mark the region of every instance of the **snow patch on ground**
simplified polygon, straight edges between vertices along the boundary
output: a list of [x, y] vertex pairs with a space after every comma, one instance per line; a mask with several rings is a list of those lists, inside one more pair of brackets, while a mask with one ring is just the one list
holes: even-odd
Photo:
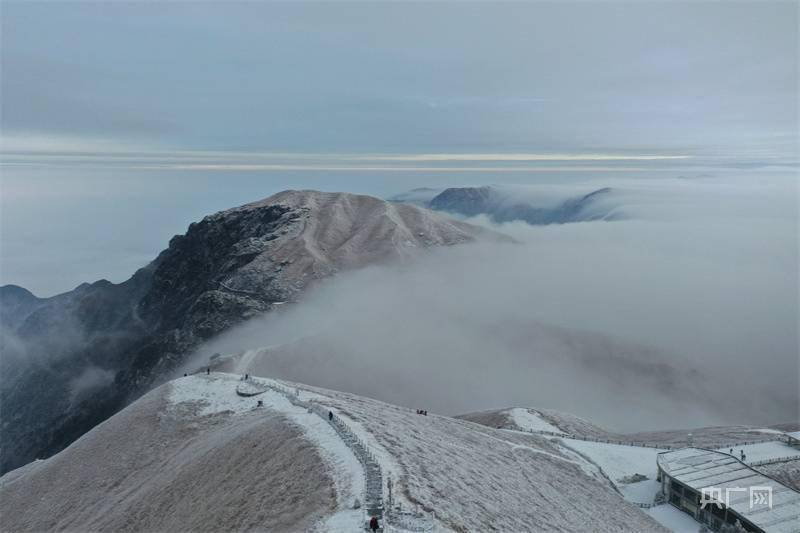
[[[745, 462], [748, 463], [765, 460], [793, 457], [800, 457], [800, 450], [796, 449], [781, 441], [770, 441], [741, 446], [737, 446], [733, 448], [733, 454], [736, 458], [740, 458], [740, 452], [744, 451], [746, 458]], [[717, 450], [724, 453], [730, 453], [730, 447], [726, 448]]]
[[[209, 375], [195, 375], [181, 378], [171, 381], [168, 399], [173, 405], [190, 404], [197, 410], [197, 414], [203, 416], [225, 413], [238, 414], [253, 411], [256, 405], [256, 400], [251, 398], [244, 398], [237, 395], [235, 388], [240, 380], [238, 376], [219, 373], [213, 373]], [[278, 398], [274, 398], [271, 407], [281, 411], [287, 406], [292, 407], [287, 400], [283, 405]]]
[[756, 429], [751, 429], [747, 431], [758, 433], [763, 433], [779, 435], [784, 435], [785, 433], [784, 431], [768, 428], [760, 428]]
[[663, 504], [646, 510], [649, 515], [662, 525], [676, 533], [697, 533], [701, 525], [687, 514], [668, 504]]
[[[560, 439], [563, 446], [576, 452], [587, 458], [601, 469], [628, 501], [639, 503], [652, 503], [659, 488], [659, 484], [655, 481], [657, 474], [657, 465], [656, 461], [658, 453], [665, 450], [659, 449], [586, 441], [573, 439]], [[644, 475], [649, 479], [633, 483], [626, 483], [622, 480], [636, 474]]]
[[657, 473], [656, 459], [659, 452], [666, 451], [659, 449], [585, 441], [574, 439], [561, 439], [564, 444], [590, 458], [616, 483], [620, 479], [638, 473], [654, 479]]
[[617, 484], [618, 488], [626, 500], [636, 503], [652, 503], [657, 493], [660, 492], [661, 484], [654, 478], [633, 483], [625, 484]]
[[508, 412], [511, 419], [516, 426], [522, 430], [535, 432], [542, 431], [564, 434], [561, 429], [547, 421], [537, 412], [529, 409], [521, 408], [513, 408]]

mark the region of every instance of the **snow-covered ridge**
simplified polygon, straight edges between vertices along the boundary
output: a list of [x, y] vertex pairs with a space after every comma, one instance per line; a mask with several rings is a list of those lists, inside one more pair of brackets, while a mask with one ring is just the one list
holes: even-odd
[[[313, 442], [330, 468], [335, 485], [336, 499], [336, 512], [315, 526], [321, 531], [347, 532], [359, 529], [363, 523], [363, 513], [353, 505], [364, 493], [364, 473], [357, 459], [328, 424], [317, 415], [294, 405], [283, 395], [272, 389], [259, 387], [252, 383], [242, 382], [238, 375], [214, 373], [212, 377], [195, 376], [174, 380], [171, 384], [169, 399], [174, 406], [189, 405], [197, 406], [201, 415], [240, 414], [262, 409], [275, 411], [285, 415], [302, 430], [305, 437]], [[235, 394], [244, 387], [258, 393], [256, 399]]]
[[[239, 375], [212, 373], [181, 378], [155, 390], [97, 428], [63, 452], [24, 471], [2, 478], [0, 505], [8, 531], [36, 531], [53, 529], [134, 531], [191, 529], [238, 530], [264, 528], [274, 531], [355, 531], [363, 527], [364, 511], [352, 509], [356, 497], [363, 492], [363, 470], [351, 451], [323, 417], [293, 404], [286, 395], [270, 389], [249, 398], [235, 393], [242, 382]], [[393, 503], [405, 512], [417, 513], [437, 530], [471, 531], [500, 530], [599, 531], [658, 531], [660, 526], [636, 507], [626, 502], [605, 479], [595, 476], [576, 453], [536, 435], [490, 429], [470, 422], [436, 415], [423, 416], [404, 408], [349, 394], [278, 381], [272, 382], [340, 416], [378, 458], [386, 481], [392, 480]], [[401, 524], [387, 530], [403, 530]]]
[[523, 431], [540, 432], [548, 432], [560, 434], [565, 434], [560, 428], [547, 421], [540, 413], [532, 409], [512, 408], [509, 412], [510, 417], [514, 425]]
[[[284, 382], [289, 388], [347, 418], [348, 422], [371, 446], [385, 454], [380, 461], [394, 483], [395, 492], [417, 509], [434, 517], [444, 529], [479, 531], [490, 529], [584, 531], [589, 517], [582, 517], [584, 510], [576, 510], [568, 501], [574, 495], [584, 493], [596, 515], [591, 530], [658, 530], [659, 526], [634, 507], [628, 505], [608, 483], [584, 472], [582, 460], [563, 448], [533, 435], [493, 431], [475, 424], [433, 414], [421, 415], [412, 410], [348, 394]], [[605, 502], [604, 511], [593, 508]]]
[[[570, 418], [535, 409], [504, 410], [504, 414], [528, 431], [491, 428], [466, 420], [428, 414], [359, 396], [283, 381], [220, 373], [202, 374], [177, 379], [151, 392], [49, 460], [35, 462], [0, 478], [0, 504], [4, 531], [37, 531], [59, 529], [78, 531], [252, 530], [289, 531], [359, 531], [365, 524], [365, 468], [343, 435], [350, 431], [374, 458], [380, 471], [381, 499], [396, 521], [384, 521], [385, 531], [663, 531], [661, 524], [680, 532], [688, 526], [678, 510], [662, 504], [651, 508], [658, 486], [655, 480], [657, 448], [583, 440], [564, 435], [557, 423]], [[785, 444], [763, 443], [745, 449], [759, 461], [787, 452]], [[326, 415], [329, 411], [348, 431], [337, 431]]]

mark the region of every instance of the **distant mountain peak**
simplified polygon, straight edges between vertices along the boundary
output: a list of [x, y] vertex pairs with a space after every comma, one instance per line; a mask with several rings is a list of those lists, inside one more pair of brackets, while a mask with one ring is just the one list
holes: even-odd
[[417, 189], [392, 197], [391, 201], [408, 203], [467, 217], [486, 215], [493, 221], [499, 223], [515, 221], [523, 221], [533, 225], [559, 224], [600, 220], [616, 220], [621, 217], [613, 205], [600, 204], [599, 200], [612, 194], [613, 190], [607, 187], [581, 194], [561, 193], [561, 197], [553, 200], [551, 191], [541, 199], [537, 197], [537, 189], [533, 187], [522, 189], [510, 187], [485, 185], [477, 187], [451, 187], [438, 192], [429, 188], [423, 193], [414, 193]]

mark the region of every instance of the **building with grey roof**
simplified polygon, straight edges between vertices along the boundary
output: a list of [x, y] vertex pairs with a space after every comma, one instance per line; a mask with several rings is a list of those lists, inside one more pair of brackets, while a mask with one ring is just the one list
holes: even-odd
[[658, 454], [658, 477], [664, 495], [669, 503], [693, 516], [696, 520], [716, 532], [727, 524], [732, 525], [738, 523], [747, 531], [770, 533], [800, 533], [800, 493], [791, 488], [747, 465], [727, 453], [699, 448], [685, 448]]

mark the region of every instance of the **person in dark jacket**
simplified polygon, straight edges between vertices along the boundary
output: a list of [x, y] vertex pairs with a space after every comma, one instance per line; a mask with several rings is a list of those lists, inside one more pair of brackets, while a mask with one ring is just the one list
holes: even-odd
[[373, 533], [377, 531], [379, 527], [378, 519], [376, 516], [372, 516], [369, 522], [369, 527], [370, 529]]
[[333, 419], [333, 415], [332, 411], [329, 411], [328, 415], [329, 421], [332, 421]]

